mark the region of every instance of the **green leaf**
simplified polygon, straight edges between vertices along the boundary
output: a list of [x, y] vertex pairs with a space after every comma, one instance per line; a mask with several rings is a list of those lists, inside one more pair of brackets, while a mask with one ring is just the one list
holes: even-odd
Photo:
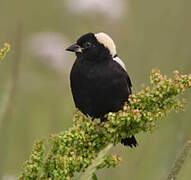
[[95, 173], [93, 173], [92, 178], [92, 180], [98, 180], [98, 179]]

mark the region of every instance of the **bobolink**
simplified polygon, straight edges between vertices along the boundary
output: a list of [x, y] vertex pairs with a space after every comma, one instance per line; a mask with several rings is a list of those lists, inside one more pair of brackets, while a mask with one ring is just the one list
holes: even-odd
[[[123, 62], [117, 55], [116, 51], [116, 47], [113, 41], [110, 36], [104, 33], [99, 33], [95, 34], [91, 33], [87, 33], [79, 38], [76, 42], [65, 50], [75, 52], [77, 58], [72, 68], [70, 75], [71, 88], [74, 100], [76, 107], [86, 115], [88, 115], [93, 118], [100, 118], [102, 122], [105, 121], [104, 115], [110, 112], [115, 112], [121, 109], [131, 93], [131, 88], [132, 84]], [[137, 145], [137, 142], [134, 136], [132, 136], [121, 140], [122, 144], [132, 147]]]

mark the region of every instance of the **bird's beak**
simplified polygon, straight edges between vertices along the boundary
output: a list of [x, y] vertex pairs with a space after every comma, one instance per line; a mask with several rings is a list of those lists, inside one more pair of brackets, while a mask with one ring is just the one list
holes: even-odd
[[81, 53], [82, 53], [82, 48], [77, 44], [75, 43], [73, 44], [66, 49], [66, 51], [76, 52]]

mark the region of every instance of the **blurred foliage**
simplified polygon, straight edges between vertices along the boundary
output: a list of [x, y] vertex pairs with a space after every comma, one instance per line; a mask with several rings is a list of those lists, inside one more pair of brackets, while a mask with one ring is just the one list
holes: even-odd
[[[5, 128], [0, 147], [7, 146], [6, 154], [0, 155], [5, 159], [5, 163], [0, 162], [0, 164], [4, 167], [2, 175], [8, 177], [16, 176], [20, 173], [22, 164], [26, 159], [31, 151], [34, 139], [46, 137], [49, 133], [56, 133], [68, 129], [72, 124], [72, 115], [74, 111], [74, 106], [69, 86], [69, 72], [74, 61], [74, 56], [68, 56], [63, 59], [66, 65], [61, 66], [63, 74], [58, 73], [54, 68], [47, 66], [48, 62], [47, 58], [34, 56], [35, 52], [30, 52], [30, 40], [35, 35], [48, 32], [60, 34], [69, 41], [65, 43], [67, 47], [81, 35], [87, 32], [98, 32], [103, 31], [108, 33], [114, 40], [116, 44], [119, 57], [124, 61], [127, 66], [127, 70], [133, 82], [133, 93], [138, 92], [141, 88], [140, 84], [144, 82], [148, 82], [148, 72], [154, 67], [160, 68], [165, 74], [169, 75], [175, 68], [186, 74], [190, 74], [191, 60], [191, 38], [190, 34], [191, 30], [190, 12], [191, 1], [185, 0], [162, 0], [158, 1], [148, 0], [141, 1], [133, 0], [125, 0], [123, 16], [117, 19], [111, 19], [100, 14], [81, 12], [81, 14], [76, 14], [71, 11], [67, 5], [68, 0], [44, 0], [40, 1], [36, 0], [30, 1], [22, 0], [18, 1], [6, 0], [1, 0], [0, 11], [0, 42], [9, 42], [12, 48], [5, 60], [0, 66], [0, 95], [4, 95], [7, 84], [12, 77], [11, 67], [15, 60], [16, 33], [19, 22], [22, 22], [23, 26], [21, 52], [17, 93], [11, 114], [8, 119], [10, 122], [9, 130]], [[119, 153], [123, 160], [116, 169], [106, 169], [98, 171], [97, 176], [101, 179], [124, 180], [128, 179], [133, 180], [153, 180], [153, 176], [157, 180], [165, 179], [177, 154], [182, 148], [185, 142], [191, 135], [191, 113], [190, 94], [186, 92], [183, 96], [188, 100], [187, 111], [183, 113], [169, 115], [167, 121], [161, 121], [158, 129], [151, 135], [147, 134], [142, 134], [137, 135], [139, 146], [133, 150], [127, 149], [120, 145], [115, 146], [112, 150], [113, 153]], [[191, 178], [191, 155], [189, 155], [181, 172], [180, 180], [186, 180]], [[3, 102], [2, 96], [0, 96], [0, 101]], [[67, 67], [67, 62], [71, 63]]]
[[77, 113], [74, 117], [74, 126], [65, 132], [62, 132], [57, 135], [53, 135], [47, 140], [49, 144], [48, 150], [46, 156], [43, 146], [43, 141], [40, 141], [34, 145], [34, 149], [28, 161], [24, 165], [24, 172], [20, 177], [21, 180], [34, 179], [40, 179], [44, 180], [47, 179], [68, 180], [75, 175], [76, 172], [85, 172], [90, 165], [95, 167], [90, 171], [90, 175], [83, 176], [82, 180], [90, 180], [93, 174], [96, 169], [115, 167], [119, 162], [120, 158], [111, 155], [106, 156], [107, 150], [98, 163], [94, 162], [94, 159], [99, 156], [100, 152], [109, 146], [111, 148], [110, 144], [116, 145], [124, 138], [143, 132], [151, 132], [156, 125], [156, 120], [158, 120], [165, 116], [169, 112], [173, 110], [177, 111], [184, 108], [184, 101], [182, 102], [176, 97], [183, 93], [186, 89], [191, 88], [191, 75], [180, 75], [178, 71], [174, 71], [174, 79], [172, 79], [162, 75], [159, 70], [153, 70], [151, 74], [151, 82], [152, 86], [151, 88], [147, 87], [135, 95], [130, 95], [128, 104], [125, 105], [122, 110], [116, 113], [109, 113], [107, 116], [108, 121], [100, 124], [100, 121], [92, 121], [91, 119]]
[[0, 49], [0, 61], [2, 61], [10, 49], [10, 45], [7, 43], [5, 43], [3, 48]]

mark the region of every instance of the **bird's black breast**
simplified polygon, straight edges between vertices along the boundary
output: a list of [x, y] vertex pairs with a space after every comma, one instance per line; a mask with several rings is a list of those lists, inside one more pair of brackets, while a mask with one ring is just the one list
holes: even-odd
[[78, 109], [80, 109], [83, 113], [92, 117], [101, 117], [105, 114], [109, 112], [114, 112], [119, 110], [123, 106], [124, 102], [128, 100], [128, 97], [131, 93], [131, 82], [127, 73], [118, 63], [112, 60], [105, 61], [97, 63], [92, 63], [84, 61], [81, 61], [77, 59], [74, 64], [70, 76], [71, 84], [71, 88], [75, 104]]

